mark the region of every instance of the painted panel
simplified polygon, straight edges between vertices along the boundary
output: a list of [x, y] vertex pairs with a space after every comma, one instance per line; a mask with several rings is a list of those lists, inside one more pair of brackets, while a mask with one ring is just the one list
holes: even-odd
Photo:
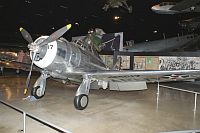
[[165, 56], [161, 57], [163, 56], [159, 57], [160, 64], [159, 65], [159, 69], [162, 70], [183, 70], [196, 69], [200, 69], [200, 57], [163, 57]]

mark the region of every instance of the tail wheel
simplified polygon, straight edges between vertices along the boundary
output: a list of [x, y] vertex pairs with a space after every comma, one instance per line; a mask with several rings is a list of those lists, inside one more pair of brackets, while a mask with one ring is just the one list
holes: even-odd
[[42, 97], [46, 94], [44, 93], [43, 95], [41, 88], [40, 90], [40, 86], [35, 86], [37, 87], [33, 87], [31, 93], [32, 97], [33, 96], [37, 99], [43, 98]]
[[88, 96], [89, 95], [84, 94], [80, 94], [82, 95], [75, 96], [74, 101], [74, 105], [77, 110], [82, 110], [86, 108], [88, 104], [89, 99]]

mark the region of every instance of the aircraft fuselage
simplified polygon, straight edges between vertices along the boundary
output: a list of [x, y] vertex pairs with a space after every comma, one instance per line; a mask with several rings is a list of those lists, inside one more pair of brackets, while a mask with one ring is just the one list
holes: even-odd
[[[51, 76], [56, 78], [57, 77], [65, 79], [71, 75], [69, 74], [75, 74], [79, 75], [79, 73], [95, 71], [100, 70], [106, 70], [106, 67], [100, 58], [99, 58], [95, 55], [94, 54], [91, 47], [87, 48], [92, 50], [86, 50], [77, 44], [73, 42], [68, 42], [67, 40], [63, 39], [59, 39], [55, 41], [43, 46], [37, 51], [35, 61], [34, 59], [34, 64], [39, 67], [43, 69], [48, 71]], [[35, 40], [36, 43], [43, 40], [48, 37], [47, 36], [43, 36]], [[62, 77], [59, 76], [63, 75], [62, 76]]]

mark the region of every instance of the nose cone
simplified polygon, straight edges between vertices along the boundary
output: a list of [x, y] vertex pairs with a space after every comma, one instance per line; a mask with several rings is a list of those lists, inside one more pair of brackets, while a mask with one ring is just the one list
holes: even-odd
[[153, 11], [157, 11], [160, 10], [160, 6], [159, 5], [155, 5], [151, 7], [152, 12]]
[[[37, 52], [36, 53], [36, 57], [34, 61], [34, 64], [40, 68], [45, 68], [52, 64], [52, 63], [54, 60], [56, 56], [57, 52], [57, 42], [55, 41], [52, 42], [47, 44], [48, 45], [41, 46], [39, 47]], [[39, 37], [38, 39], [36, 39], [34, 43], [37, 44], [38, 44], [45, 39], [49, 37], [47, 36], [43, 36]], [[32, 54], [31, 51], [30, 53]]]

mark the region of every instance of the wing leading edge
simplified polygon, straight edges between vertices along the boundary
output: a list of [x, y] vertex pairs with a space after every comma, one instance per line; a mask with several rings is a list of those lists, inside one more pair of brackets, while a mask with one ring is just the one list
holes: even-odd
[[[0, 66], [2, 66], [6, 68], [18, 69], [26, 71], [29, 71], [30, 69], [30, 63], [19, 62], [14, 60], [10, 60], [0, 59]], [[39, 70], [41, 69], [35, 66], [32, 68], [37, 71], [41, 71]]]
[[175, 81], [188, 80], [200, 78], [200, 70], [172, 70], [168, 71], [158, 70], [141, 70], [135, 71], [131, 70], [125, 71], [113, 71], [107, 70], [109, 71], [102, 71], [86, 74], [97, 80], [110, 81], [122, 82], [129, 81], [141, 81], [154, 82], [161, 81], [159, 82], [171, 81]]

